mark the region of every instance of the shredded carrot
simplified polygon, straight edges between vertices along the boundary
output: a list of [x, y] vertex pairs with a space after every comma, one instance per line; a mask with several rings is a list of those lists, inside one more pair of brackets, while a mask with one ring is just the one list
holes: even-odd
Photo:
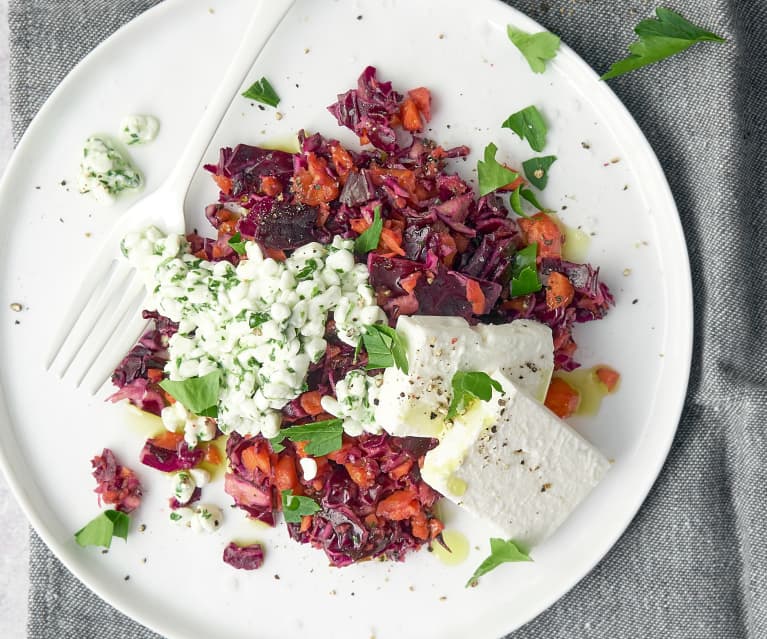
[[216, 183], [221, 191], [227, 195], [231, 194], [232, 183], [231, 179], [225, 176], [221, 175], [212, 175], [213, 179]]
[[333, 166], [341, 184], [345, 184], [349, 174], [354, 171], [356, 171], [354, 161], [350, 153], [339, 144], [331, 144], [331, 158]]
[[361, 234], [365, 232], [369, 228], [371, 224], [363, 217], [359, 218], [354, 218], [349, 221], [351, 229], [356, 233]]
[[156, 383], [160, 382], [163, 378], [164, 374], [162, 369], [153, 368], [149, 368], [147, 371], [147, 377], [150, 382]]
[[222, 460], [220, 452], [218, 448], [212, 444], [208, 444], [205, 449], [205, 454], [203, 460], [215, 466], [221, 464]]
[[538, 247], [537, 254], [538, 261], [545, 257], [549, 257], [560, 258], [562, 249], [563, 237], [559, 228], [552, 218], [544, 212], [540, 212], [527, 219], [524, 218], [519, 220], [520, 227], [525, 235], [526, 243], [528, 244], [537, 243]]
[[389, 475], [393, 480], [398, 480], [407, 474], [411, 469], [414, 463], [412, 459], [409, 459], [389, 471]]
[[313, 416], [323, 412], [320, 400], [323, 394], [318, 390], [304, 392], [300, 397], [299, 401], [302, 409], [308, 414]]
[[[520, 174], [516, 179], [504, 186], [497, 189], [500, 191], [514, 191], [517, 187], [522, 186], [526, 183], [524, 179]], [[518, 174], [518, 171], [504, 164], [503, 165], [504, 167]]]
[[559, 417], [564, 419], [570, 416], [577, 410], [580, 403], [580, 393], [564, 380], [558, 377], [554, 377], [551, 381], [544, 403], [545, 406]]
[[575, 291], [573, 286], [567, 276], [561, 273], [554, 271], [549, 276], [546, 288], [546, 303], [548, 308], [552, 310], [559, 308], [567, 307], [573, 300]]
[[288, 490], [293, 490], [295, 495], [302, 494], [303, 491], [298, 479], [296, 467], [293, 457], [286, 454], [279, 457], [275, 467], [274, 480], [275, 485], [279, 491]]
[[375, 470], [363, 462], [361, 463], [346, 463], [344, 466], [355, 484], [364, 489], [372, 487], [375, 483], [376, 474]]
[[606, 386], [608, 393], [611, 393], [615, 391], [620, 380], [620, 373], [608, 366], [604, 365], [600, 365], [595, 369], [595, 373], [600, 382]]
[[184, 439], [183, 433], [179, 433], [167, 431], [155, 437], [150, 439], [151, 443], [156, 446], [169, 450], [176, 450], [180, 444]]
[[221, 222], [218, 229], [219, 236], [223, 234], [231, 235], [234, 234], [236, 227], [236, 220], [229, 220]]
[[265, 256], [279, 262], [286, 261], [287, 257], [284, 251], [280, 249], [265, 247], [264, 252]]
[[393, 493], [378, 503], [376, 510], [376, 514], [381, 517], [394, 521], [398, 521], [408, 519], [417, 515], [422, 510], [413, 489], [405, 489]]
[[418, 110], [427, 123], [431, 118], [431, 94], [428, 88], [423, 87], [419, 87], [408, 91], [408, 96], [416, 105]]
[[283, 192], [283, 186], [279, 179], [273, 176], [261, 176], [261, 182], [260, 187], [262, 192], [266, 195], [273, 197]]
[[257, 469], [268, 476], [271, 471], [271, 464], [268, 450], [264, 447], [253, 445], [243, 450], [241, 454], [241, 459], [245, 467], [251, 472]]
[[384, 227], [381, 232], [380, 241], [379, 245], [393, 253], [400, 256], [405, 256], [406, 254], [401, 245], [402, 239], [402, 235], [393, 229], [385, 226]]
[[422, 274], [419, 270], [404, 277], [399, 280], [399, 285], [409, 294], [413, 293]]
[[421, 509], [411, 518], [411, 531], [414, 537], [424, 540], [429, 539], [429, 529], [427, 517]]
[[482, 315], [485, 311], [485, 302], [486, 304], [485, 296], [478, 282], [473, 279], [468, 279], [466, 285], [466, 293], [467, 299], [472, 305], [472, 312], [476, 315]]
[[328, 203], [336, 199], [339, 191], [338, 183], [328, 171], [328, 161], [312, 152], [307, 152], [306, 157], [308, 168], [297, 171], [292, 180], [292, 187], [297, 201], [312, 206], [317, 206], [322, 203]]
[[399, 113], [403, 128], [411, 132], [417, 132], [422, 130], [423, 126], [420, 113], [416, 103], [411, 97], [406, 97], [400, 105], [400, 113]]
[[311, 515], [304, 515], [301, 520], [299, 531], [303, 533], [307, 531], [311, 526], [313, 518]]

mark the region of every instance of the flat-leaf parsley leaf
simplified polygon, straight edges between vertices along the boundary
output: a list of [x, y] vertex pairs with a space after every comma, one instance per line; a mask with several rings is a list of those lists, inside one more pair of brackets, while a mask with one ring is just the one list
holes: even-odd
[[521, 51], [534, 73], [543, 73], [545, 70], [546, 62], [554, 58], [560, 45], [560, 38], [554, 34], [545, 31], [533, 34], [525, 32], [510, 25], [507, 25], [507, 34], [512, 43]]
[[280, 99], [271, 85], [265, 77], [263, 77], [251, 85], [242, 95], [242, 96], [267, 105], [270, 106], [275, 107], [279, 104]]
[[368, 356], [367, 370], [391, 367], [395, 366], [403, 372], [408, 374], [408, 364], [404, 340], [395, 330], [388, 326], [381, 324], [374, 324], [366, 327], [365, 331], [362, 335], [362, 340]]
[[361, 234], [356, 238], [354, 246], [356, 253], [361, 254], [367, 253], [376, 249], [379, 243], [383, 227], [383, 221], [381, 217], [381, 208], [379, 204], [374, 210], [374, 218], [372, 224]]
[[529, 555], [521, 550], [513, 541], [496, 538], [491, 538], [490, 543], [491, 553], [479, 566], [467, 582], [465, 587], [475, 586], [482, 575], [486, 574], [504, 563], [515, 562], [528, 562], [532, 561]]
[[548, 180], [548, 171], [551, 166], [556, 160], [556, 156], [551, 156], [535, 157], [523, 162], [523, 168], [528, 181], [542, 191], [546, 187]]
[[228, 240], [228, 244], [238, 255], [242, 256], [246, 254], [245, 243], [242, 239], [241, 233], [237, 232]]
[[77, 543], [81, 546], [98, 546], [109, 548], [113, 537], [119, 537], [127, 541], [130, 520], [130, 516], [122, 512], [114, 510], [108, 510], [103, 512], [87, 524], [74, 535]]
[[307, 442], [304, 451], [310, 456], [323, 456], [340, 449], [342, 445], [343, 425], [343, 419], [331, 419], [322, 421], [281, 429], [278, 435], [270, 440], [274, 452], [279, 452], [285, 448], [281, 443], [285, 437], [294, 442], [298, 441]]
[[522, 139], [526, 139], [533, 150], [540, 152], [546, 145], [547, 128], [546, 124], [537, 108], [533, 104], [511, 115], [502, 123], [501, 127], [510, 129]]
[[451, 419], [467, 410], [470, 405], [476, 400], [489, 401], [492, 397], [493, 389], [501, 393], [502, 385], [484, 372], [471, 372], [459, 371], [454, 374], [451, 382], [452, 388], [452, 397], [446, 418]]
[[477, 165], [479, 196], [483, 196], [512, 183], [519, 178], [519, 174], [512, 170], [497, 162], [495, 158], [497, 147], [494, 143], [489, 143], [484, 151], [484, 161], [479, 161]]
[[517, 297], [539, 291], [542, 287], [536, 268], [537, 243], [532, 243], [515, 254], [515, 260], [512, 266], [511, 293], [511, 297]]
[[221, 372], [217, 370], [202, 377], [189, 378], [182, 381], [174, 381], [167, 379], [161, 381], [159, 385], [175, 399], [181, 403], [187, 410], [199, 415], [204, 412], [212, 417], [210, 409], [217, 406], [220, 389]]
[[630, 56], [612, 64], [609, 70], [601, 76], [602, 80], [613, 78], [659, 61], [683, 51], [697, 43], [706, 41], [717, 42], [725, 42], [724, 38], [703, 29], [691, 23], [678, 13], [659, 6], [656, 10], [657, 19], [649, 18], [640, 22], [633, 31], [639, 36], [639, 40], [629, 45]]
[[290, 488], [281, 492], [282, 504], [284, 518], [287, 523], [300, 523], [303, 516], [312, 515], [322, 509], [319, 505], [313, 498], [301, 496], [295, 496]]

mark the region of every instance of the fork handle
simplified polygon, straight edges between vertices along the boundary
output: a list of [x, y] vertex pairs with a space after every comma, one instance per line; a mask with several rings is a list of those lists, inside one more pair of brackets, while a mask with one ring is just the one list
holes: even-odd
[[255, 60], [271, 36], [296, 0], [261, 0], [248, 25], [236, 52], [230, 61], [226, 72], [171, 172], [165, 182], [164, 187], [176, 193], [182, 203], [203, 156], [227, 110], [243, 83]]

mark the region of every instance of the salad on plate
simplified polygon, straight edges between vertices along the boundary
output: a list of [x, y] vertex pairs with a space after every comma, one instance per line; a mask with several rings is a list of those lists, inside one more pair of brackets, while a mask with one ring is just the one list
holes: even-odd
[[[526, 176], [497, 160], [497, 146], [489, 144], [477, 166], [476, 185], [454, 172], [471, 152], [465, 145], [446, 149], [424, 135], [431, 115], [431, 93], [423, 86], [401, 94], [367, 66], [356, 86], [327, 108], [338, 123], [358, 136], [361, 148], [353, 149], [319, 133], [298, 132], [298, 152], [239, 144], [221, 149], [218, 162], [204, 166], [219, 189], [219, 199], [204, 212], [216, 236], [197, 229], [181, 237], [151, 227], [123, 239], [123, 255], [145, 276], [152, 306], [142, 312], [152, 324], [115, 370], [113, 402], [124, 400], [161, 418], [166, 431], [145, 441], [139, 461], [171, 476], [170, 521], [203, 531], [216, 532], [224, 518], [224, 505], [205, 501], [211, 469], [224, 466], [224, 489], [242, 515], [273, 526], [282, 518], [291, 539], [324, 551], [333, 567], [371, 559], [403, 561], [410, 552], [434, 544], [448, 547], [438, 503], [444, 497], [489, 523], [493, 553], [521, 560], [564, 521], [609, 469], [610, 462], [563, 420], [578, 410], [579, 392], [560, 374], [578, 368], [574, 325], [603, 318], [614, 301], [594, 266], [567, 259], [567, 229], [541, 205], [531, 186], [544, 189], [553, 155], [524, 162]], [[138, 507], [142, 490], [135, 475], [107, 449], [93, 461], [100, 499], [123, 517]], [[545, 123], [533, 106], [504, 122], [538, 150], [533, 129], [545, 139]], [[236, 568], [255, 569], [263, 563], [263, 547], [228, 543], [222, 559]], [[592, 375], [605, 393], [617, 388], [619, 373], [602, 365]], [[110, 514], [115, 532], [123, 521]]]

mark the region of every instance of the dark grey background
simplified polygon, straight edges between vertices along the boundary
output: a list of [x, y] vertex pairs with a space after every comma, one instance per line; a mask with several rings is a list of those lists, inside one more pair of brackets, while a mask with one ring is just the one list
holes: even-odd
[[[701, 44], [682, 55], [609, 82], [641, 126], [662, 163], [678, 205], [689, 248], [696, 298], [694, 363], [686, 407], [672, 451], [657, 484], [627, 532], [597, 568], [556, 605], [514, 634], [515, 639], [672, 637], [670, 638], [767, 638], [767, 429], [765, 249], [764, 183], [765, 177], [765, 89], [767, 2], [760, 0], [668, 0], [665, 5], [728, 39], [727, 44]], [[10, 0], [11, 88], [14, 133], [18, 137], [51, 90], [86, 52], [126, 21], [155, 3], [151, 0]], [[156, 637], [101, 602], [60, 566], [33, 533], [31, 540], [30, 638]], [[558, 34], [600, 73], [625, 54], [635, 23], [651, 14], [656, 2], [608, 0], [517, 0], [509, 2]]]

